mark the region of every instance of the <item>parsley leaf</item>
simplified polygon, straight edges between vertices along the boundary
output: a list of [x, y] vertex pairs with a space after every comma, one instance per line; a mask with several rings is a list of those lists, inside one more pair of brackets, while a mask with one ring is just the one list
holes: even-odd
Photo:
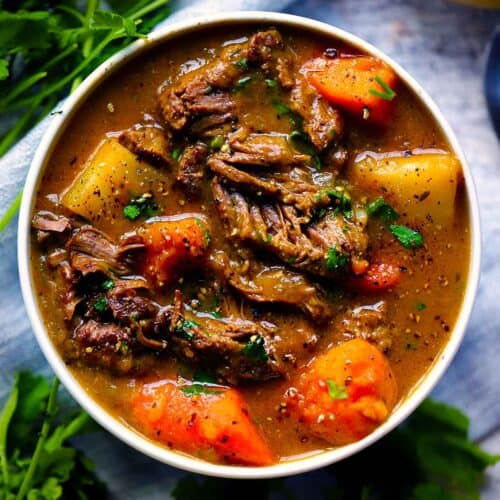
[[124, 217], [132, 221], [137, 219], [142, 216], [148, 218], [153, 216], [158, 207], [155, 202], [153, 198], [150, 193], [146, 193], [138, 197], [130, 200], [128, 204], [124, 207], [123, 212]]
[[188, 396], [207, 395], [216, 395], [224, 393], [222, 390], [218, 390], [210, 388], [203, 384], [196, 383], [180, 387], [181, 392]]
[[234, 89], [235, 91], [240, 90], [244, 88], [251, 82], [255, 79], [254, 78], [250, 76], [246, 76], [239, 79], [234, 86]]
[[337, 250], [336, 245], [335, 245], [329, 249], [327, 253], [326, 260], [326, 268], [330, 271], [334, 271], [343, 268], [347, 265], [349, 261], [349, 257], [342, 253]]
[[248, 69], [248, 59], [246, 58], [242, 58], [240, 59], [234, 63], [235, 66], [242, 69]]
[[322, 190], [317, 194], [316, 201], [320, 202], [323, 196], [326, 195], [331, 199], [335, 201], [336, 209], [340, 210], [345, 218], [350, 219], [352, 218], [353, 214], [351, 202], [351, 198], [349, 194], [345, 189], [340, 190], [336, 189], [328, 188], [323, 190]]
[[89, 23], [90, 30], [105, 30], [118, 31], [122, 28], [128, 36], [140, 36], [136, 28], [135, 22], [130, 18], [124, 17], [114, 12], [102, 10], [96, 10]]
[[0, 58], [0, 80], [4, 80], [8, 78], [10, 73], [9, 70], [9, 62], [8, 60], [4, 58]]
[[194, 320], [183, 320], [177, 325], [175, 325], [175, 333], [176, 333], [183, 338], [189, 341], [191, 341], [195, 338], [191, 330], [192, 330], [200, 325]]
[[426, 305], [425, 303], [419, 303], [416, 305], [416, 309], [420, 311], [425, 310], [427, 306]]
[[115, 287], [115, 283], [113, 279], [109, 278], [110, 279], [106, 279], [101, 285], [101, 289], [105, 291], [107, 291], [111, 290]]
[[290, 135], [290, 139], [293, 144], [297, 150], [310, 156], [313, 162], [313, 164], [318, 170], [322, 168], [322, 164], [314, 146], [307, 135], [303, 132], [299, 130], [294, 130]]
[[241, 352], [247, 357], [255, 361], [263, 362], [268, 361], [269, 357], [265, 348], [265, 343], [264, 338], [260, 335], [253, 335], [243, 348]]
[[387, 224], [391, 224], [399, 218], [399, 214], [387, 203], [383, 197], [380, 197], [375, 200], [367, 204], [366, 208], [368, 215], [372, 216], [376, 216], [383, 220]]
[[415, 248], [419, 248], [423, 246], [423, 238], [420, 233], [405, 226], [399, 225], [390, 225], [389, 228], [391, 232], [402, 245], [406, 248], [410, 249]]
[[100, 312], [104, 312], [106, 311], [108, 306], [108, 302], [106, 297], [102, 296], [103, 297], [100, 297], [94, 302], [93, 307], [96, 311]]
[[332, 379], [327, 379], [326, 381], [328, 389], [328, 393], [331, 399], [335, 401], [336, 400], [348, 399], [348, 395], [346, 391], [346, 388], [342, 386], [338, 386]]
[[376, 75], [375, 80], [382, 88], [384, 92], [374, 89], [369, 89], [370, 94], [385, 100], [392, 100], [397, 95], [395, 91], [389, 87], [389, 85], [380, 77]]

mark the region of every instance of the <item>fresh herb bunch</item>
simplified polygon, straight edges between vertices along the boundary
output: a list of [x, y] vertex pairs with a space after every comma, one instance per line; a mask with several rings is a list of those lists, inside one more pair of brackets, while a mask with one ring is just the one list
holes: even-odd
[[[348, 500], [352, 499], [369, 500], [470, 500], [480, 498], [480, 489], [486, 468], [500, 461], [500, 456], [489, 455], [468, 439], [469, 420], [460, 411], [444, 404], [426, 400], [403, 425], [374, 445], [350, 458], [327, 469], [331, 477], [331, 486], [327, 486], [317, 497], [323, 500]], [[192, 475], [182, 477], [172, 492], [173, 500], [190, 500], [195, 497], [209, 500], [234, 496], [242, 498], [241, 481], [210, 478], [200, 480]], [[262, 499], [279, 498], [294, 500], [298, 498], [286, 481], [278, 480], [246, 481], [243, 498], [258, 498]]]
[[[0, 157], [35, 124], [51, 112], [57, 103], [76, 88], [87, 75], [110, 56], [127, 45], [134, 39], [145, 36], [157, 23], [165, 18], [169, 12], [168, 0], [87, 0], [83, 2], [74, 0], [0, 0], [0, 117], [11, 116], [15, 121], [13, 125], [0, 139]], [[0, 221], [0, 232], [18, 211], [21, 199], [20, 194]], [[112, 10], [103, 10], [104, 5], [109, 6]]]
[[67, 441], [74, 436], [98, 428], [83, 410], [62, 421], [56, 418], [57, 410], [57, 395], [59, 384], [56, 378], [51, 386], [46, 378], [23, 371], [16, 376], [13, 388], [0, 414], [0, 499], [56, 500], [64, 498], [87, 499], [99, 499], [106, 498], [106, 487], [95, 475], [92, 463], [79, 451], [68, 445]]

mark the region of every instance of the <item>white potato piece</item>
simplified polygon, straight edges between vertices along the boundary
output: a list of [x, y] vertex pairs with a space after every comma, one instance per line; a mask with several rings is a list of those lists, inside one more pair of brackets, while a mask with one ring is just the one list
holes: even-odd
[[454, 155], [443, 153], [424, 153], [418, 154], [396, 156], [392, 154], [384, 155], [366, 155], [354, 163], [351, 173], [352, 180], [357, 184], [369, 190], [375, 196], [382, 196], [401, 214], [406, 216], [409, 220], [417, 223], [427, 220], [431, 217], [433, 222], [444, 227], [453, 224], [455, 212], [455, 201], [457, 186], [461, 178], [461, 170], [459, 161]]
[[106, 226], [116, 218], [123, 218], [123, 208], [130, 199], [150, 191], [162, 178], [160, 172], [150, 165], [138, 160], [136, 156], [123, 146], [114, 138], [106, 138], [98, 146], [87, 162], [83, 169], [63, 195], [62, 200], [63, 206], [90, 221], [99, 228]]

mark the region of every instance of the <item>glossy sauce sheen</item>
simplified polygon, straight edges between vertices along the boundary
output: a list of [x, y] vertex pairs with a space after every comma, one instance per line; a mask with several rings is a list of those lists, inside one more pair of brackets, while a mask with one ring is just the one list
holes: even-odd
[[[462, 186], [457, 192], [455, 222], [448, 230], [426, 221], [420, 221], [419, 228], [424, 236], [425, 248], [414, 251], [403, 248], [377, 220], [370, 222], [369, 231], [373, 252], [379, 260], [393, 262], [406, 269], [399, 285], [389, 292], [352, 297], [350, 293], [336, 298], [340, 306], [375, 304], [384, 298], [388, 304], [388, 317], [396, 332], [392, 346], [387, 355], [398, 384], [399, 400], [403, 400], [438, 356], [453, 327], [462, 301], [467, 280], [470, 249], [469, 222], [465, 198]], [[77, 113], [61, 137], [49, 162], [38, 193], [36, 208], [56, 211], [53, 201], [67, 189], [92, 153], [107, 134], [125, 129], [144, 120], [144, 114], [155, 114], [157, 110], [157, 89], [167, 80], [215, 58], [222, 45], [255, 32], [260, 26], [243, 26], [238, 28], [203, 31], [161, 46], [138, 58], [113, 75], [92, 94]], [[439, 128], [420, 102], [409, 90], [400, 85], [394, 119], [384, 131], [360, 125], [346, 116], [347, 143], [349, 163], [343, 174], [349, 178], [350, 167], [358, 154], [368, 151], [378, 153], [422, 149], [451, 150]], [[251, 414], [275, 455], [284, 460], [329, 448], [325, 442], [304, 434], [279, 413], [279, 405], [290, 382], [282, 380], [246, 386], [242, 390]], [[129, 403], [137, 381], [127, 376], [118, 377], [96, 368], [75, 365], [71, 370], [88, 393], [118, 419], [135, 426]], [[62, 349], [68, 335], [61, 310], [54, 306], [58, 300], [51, 273], [44, 265], [44, 255], [34, 243], [32, 261], [38, 298], [50, 336], [58, 348]], [[240, 119], [257, 130], [270, 128], [285, 133], [291, 133], [289, 121], [279, 116], [271, 105], [264, 86], [257, 83], [241, 94], [250, 111]], [[328, 324], [317, 327], [300, 313], [287, 314], [278, 310], [280, 333], [284, 340], [299, 335], [301, 328], [316, 328], [320, 340], [314, 352], [305, 351], [298, 365], [305, 365], [318, 353], [344, 339]], [[179, 191], [168, 188], [157, 201], [163, 214], [170, 215], [189, 212], [204, 213], [211, 224], [213, 244], [224, 247], [223, 230], [213, 205], [202, 208], [198, 199], [189, 200]], [[339, 42], [281, 28], [280, 33], [303, 62], [319, 55], [327, 47], [335, 47], [350, 53], [357, 53]], [[182, 367], [175, 359], [160, 358], [149, 362], [151, 378], [174, 378]], [[115, 238], [139, 225], [122, 217], [101, 222], [99, 228]], [[222, 308], [226, 314], [231, 312], [251, 319], [251, 305], [232, 297], [223, 300]], [[373, 199], [374, 194], [355, 186], [350, 190], [354, 198], [364, 196]], [[185, 282], [195, 281], [195, 287], [204, 286], [197, 271], [185, 276]], [[175, 175], [163, 170], [158, 176], [168, 187]], [[166, 293], [162, 301], [168, 303], [171, 296]], [[403, 213], [399, 223], [405, 224]]]

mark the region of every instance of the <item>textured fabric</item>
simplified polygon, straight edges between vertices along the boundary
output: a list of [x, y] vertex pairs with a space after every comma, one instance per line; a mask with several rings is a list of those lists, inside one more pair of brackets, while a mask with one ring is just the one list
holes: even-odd
[[[471, 416], [474, 437], [479, 438], [493, 432], [500, 422], [500, 408], [498, 366], [500, 355], [500, 317], [497, 304], [500, 290], [500, 263], [497, 256], [500, 245], [500, 204], [497, 199], [500, 188], [500, 149], [489, 122], [482, 91], [482, 55], [489, 36], [500, 19], [499, 12], [476, 10], [439, 1], [425, 2], [418, 0], [303, 0], [288, 7], [289, 12], [316, 18], [346, 29], [376, 45], [401, 64], [420, 81], [435, 99], [457, 134], [472, 168], [480, 200], [484, 246], [481, 285], [468, 331], [460, 352], [434, 393], [435, 397], [459, 406]], [[18, 280], [15, 246], [16, 223], [13, 223], [0, 237], [0, 401], [4, 397], [10, 385], [14, 371], [23, 368], [49, 374], [50, 370], [32, 335], [22, 302]], [[102, 476], [109, 484], [116, 498], [165, 498], [173, 482], [181, 473], [140, 455], [106, 433], [81, 439], [81, 445], [98, 464]], [[46, 118], [0, 161], [0, 215], [4, 212], [21, 186], [34, 151], [50, 119]], [[178, 2], [177, 7], [188, 9], [176, 12], [166, 23], [200, 14], [224, 10], [249, 9], [281, 10], [291, 3], [284, 0], [206, 0], [198, 2]], [[300, 498], [315, 498], [323, 480], [321, 473], [315, 472], [290, 481]], [[499, 491], [489, 493], [489, 498], [500, 498]]]

